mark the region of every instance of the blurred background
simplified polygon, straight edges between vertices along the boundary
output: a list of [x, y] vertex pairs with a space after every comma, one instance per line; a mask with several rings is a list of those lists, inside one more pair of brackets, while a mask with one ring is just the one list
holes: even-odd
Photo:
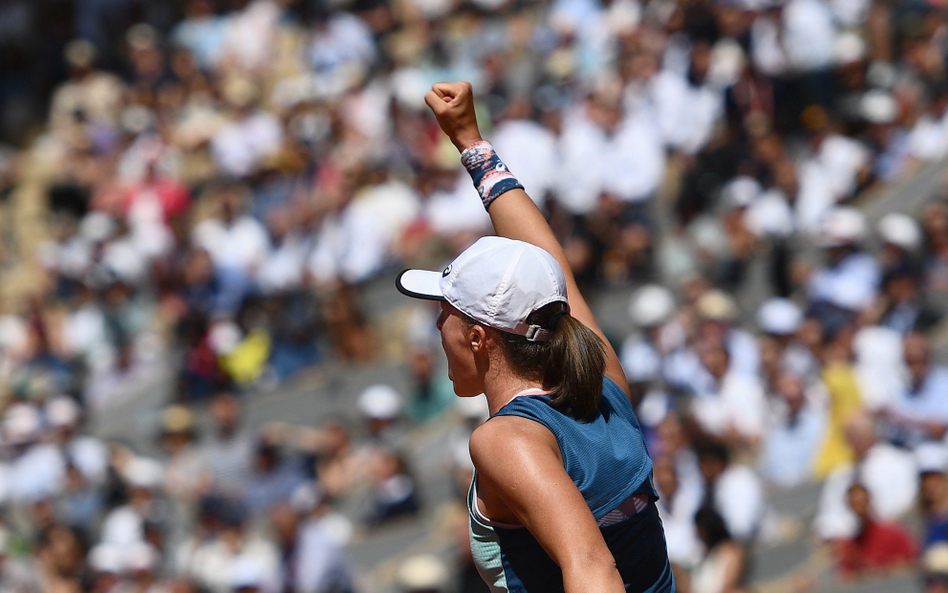
[[465, 171], [422, 98], [436, 80], [470, 80], [474, 85], [483, 132], [547, 216], [625, 369], [652, 456], [670, 557], [682, 592], [948, 591], [948, 327], [942, 319], [948, 303], [948, 33], [947, 6], [935, 0], [0, 0], [0, 592], [486, 592], [470, 560], [464, 502], [471, 473], [467, 436], [487, 416], [484, 401], [455, 399], [445, 372], [432, 305], [403, 299], [392, 280], [405, 266], [438, 269], [491, 227]]

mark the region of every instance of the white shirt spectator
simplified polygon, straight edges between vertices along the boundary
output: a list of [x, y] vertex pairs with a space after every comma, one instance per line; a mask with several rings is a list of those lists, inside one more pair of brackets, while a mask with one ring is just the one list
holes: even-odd
[[836, 133], [825, 136], [812, 160], [822, 167], [830, 191], [838, 202], [852, 196], [857, 188], [858, 180], [857, 175], [860, 170], [870, 164], [871, 158], [871, 152], [865, 146], [856, 140]]
[[293, 290], [302, 286], [304, 279], [304, 272], [306, 264], [308, 243], [297, 233], [290, 232], [279, 245], [271, 249], [257, 275], [257, 280], [262, 290], [267, 293]]
[[934, 118], [931, 114], [926, 113], [919, 117], [909, 134], [908, 143], [908, 151], [912, 158], [923, 161], [936, 161], [948, 155], [948, 118], [944, 115], [939, 119]]
[[211, 143], [211, 155], [215, 164], [223, 174], [238, 178], [242, 178], [254, 174], [259, 168], [265, 158], [277, 152], [283, 144], [283, 130], [279, 119], [269, 111], [257, 110], [247, 116], [228, 122], [213, 136]]
[[599, 158], [603, 179], [603, 189], [614, 194], [621, 200], [627, 202], [640, 202], [649, 198], [660, 186], [665, 168], [666, 154], [657, 128], [646, 113], [627, 115], [620, 124], [613, 137], [608, 140], [607, 150], [595, 156]]
[[828, 476], [824, 482], [817, 515], [814, 522], [814, 530], [821, 539], [828, 540], [853, 537], [858, 527], [858, 520], [847, 503], [847, 490], [856, 481], [863, 484], [869, 492], [876, 516], [885, 521], [895, 520], [912, 508], [915, 503], [918, 490], [918, 473], [913, 455], [887, 444], [877, 443], [870, 449], [865, 458], [859, 465], [848, 465], [837, 470]]
[[735, 429], [741, 436], [753, 438], [763, 436], [766, 414], [766, 402], [763, 387], [756, 376], [741, 373], [732, 368], [710, 389], [697, 392], [691, 404], [691, 411], [699, 425], [710, 434], [718, 436], [725, 436], [729, 429]]
[[329, 521], [318, 518], [308, 519], [300, 528], [297, 537], [297, 545], [295, 551], [295, 563], [292, 575], [294, 590], [300, 593], [319, 593], [323, 591], [331, 590], [332, 585], [347, 584], [351, 578], [350, 571], [345, 553]]
[[423, 215], [428, 221], [432, 229], [437, 233], [443, 236], [450, 236], [460, 232], [472, 232], [481, 233], [491, 229], [489, 216], [483, 207], [478, 194], [471, 182], [470, 177], [459, 169], [455, 186], [451, 191], [437, 191], [430, 195], [423, 206]]
[[783, 22], [782, 41], [788, 64], [791, 69], [801, 71], [810, 71], [819, 70], [831, 66], [834, 54], [834, 44], [836, 37], [836, 29], [833, 15], [827, 4], [820, 0], [792, 0], [783, 7], [782, 16]]
[[808, 282], [807, 289], [808, 297], [811, 302], [827, 302], [851, 311], [860, 311], [871, 304], [876, 295], [881, 278], [881, 273], [877, 262], [871, 255], [861, 252], [856, 252], [847, 256], [835, 266], [820, 269], [813, 273]]
[[665, 143], [670, 147], [687, 154], [695, 154], [706, 146], [723, 114], [723, 95], [718, 91], [705, 86], [694, 87], [684, 76], [669, 70], [663, 70], [653, 77], [652, 84], [653, 102], [657, 117], [657, 122]]
[[[917, 422], [938, 423], [948, 428], [948, 368], [938, 365], [933, 365], [924, 377], [918, 387], [907, 386], [896, 394], [887, 411], [891, 416]], [[934, 440], [924, 431], [891, 425], [886, 436], [894, 443], [914, 448], [923, 443]]]
[[30, 446], [23, 454], [12, 461], [9, 468], [8, 479], [10, 497], [15, 501], [22, 502], [31, 502], [50, 497], [59, 493], [63, 485], [66, 473], [66, 465], [63, 456], [57, 447], [51, 444], [41, 443]]
[[263, 69], [269, 65], [272, 52], [277, 45], [276, 38], [282, 11], [279, 5], [271, 0], [255, 0], [240, 11], [232, 15], [225, 21], [219, 61], [232, 61], [242, 69], [253, 71]]
[[250, 215], [243, 215], [236, 218], [229, 224], [219, 218], [209, 218], [199, 223], [192, 232], [192, 239], [196, 245], [207, 251], [216, 267], [231, 268], [236, 269], [251, 277], [260, 269], [268, 254], [269, 248], [269, 240], [265, 226]]
[[548, 193], [557, 189], [556, 183], [559, 169], [559, 157], [556, 136], [549, 130], [536, 122], [529, 120], [506, 120], [499, 125], [492, 136], [491, 141], [497, 152], [503, 159], [509, 170], [513, 172], [534, 201], [541, 202]]
[[862, 400], [867, 409], [874, 411], [883, 407], [891, 401], [894, 395], [905, 390], [907, 378], [903, 361], [903, 349], [902, 336], [896, 331], [882, 326], [866, 326], [858, 330], [853, 338], [853, 347], [855, 362], [854, 366]]
[[716, 480], [714, 488], [714, 505], [724, 520], [732, 537], [739, 541], [748, 542], [755, 534], [766, 514], [767, 508], [762, 485], [757, 475], [751, 468], [744, 465], [731, 463]]
[[760, 470], [763, 478], [781, 488], [789, 488], [806, 483], [812, 479], [816, 455], [825, 435], [825, 412], [811, 401], [807, 401], [796, 415], [791, 417], [788, 408], [783, 402], [771, 409], [760, 455]]
[[764, 192], [747, 207], [744, 214], [744, 222], [749, 231], [758, 237], [788, 238], [794, 233], [795, 225], [793, 212], [784, 193], [780, 189], [773, 188]]
[[320, 228], [309, 262], [309, 271], [318, 283], [331, 283], [339, 279], [352, 283], [367, 280], [381, 269], [387, 258], [387, 245], [382, 235], [380, 222], [364, 209], [354, 208], [351, 204], [341, 212], [327, 215]]

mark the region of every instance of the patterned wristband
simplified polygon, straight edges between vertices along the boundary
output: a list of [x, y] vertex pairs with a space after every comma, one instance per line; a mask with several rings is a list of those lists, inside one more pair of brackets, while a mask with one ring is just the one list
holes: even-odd
[[522, 185], [496, 154], [491, 144], [486, 141], [480, 141], [466, 148], [461, 154], [461, 162], [468, 171], [486, 209], [502, 194], [516, 188], [523, 189]]

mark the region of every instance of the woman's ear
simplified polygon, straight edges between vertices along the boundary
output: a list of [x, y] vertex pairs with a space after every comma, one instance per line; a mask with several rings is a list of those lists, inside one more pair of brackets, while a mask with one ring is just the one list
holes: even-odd
[[471, 326], [470, 333], [469, 333], [472, 352], [479, 353], [484, 352], [486, 348], [487, 334], [485, 327], [477, 324]]

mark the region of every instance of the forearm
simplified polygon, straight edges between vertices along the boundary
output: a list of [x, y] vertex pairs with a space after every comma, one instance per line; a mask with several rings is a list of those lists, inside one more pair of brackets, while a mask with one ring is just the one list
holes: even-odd
[[595, 564], [584, 564], [573, 570], [567, 569], [563, 570], [564, 593], [587, 593], [592, 591], [606, 593], [620, 593], [625, 591], [625, 587], [621, 577], [614, 564], [611, 560]]

